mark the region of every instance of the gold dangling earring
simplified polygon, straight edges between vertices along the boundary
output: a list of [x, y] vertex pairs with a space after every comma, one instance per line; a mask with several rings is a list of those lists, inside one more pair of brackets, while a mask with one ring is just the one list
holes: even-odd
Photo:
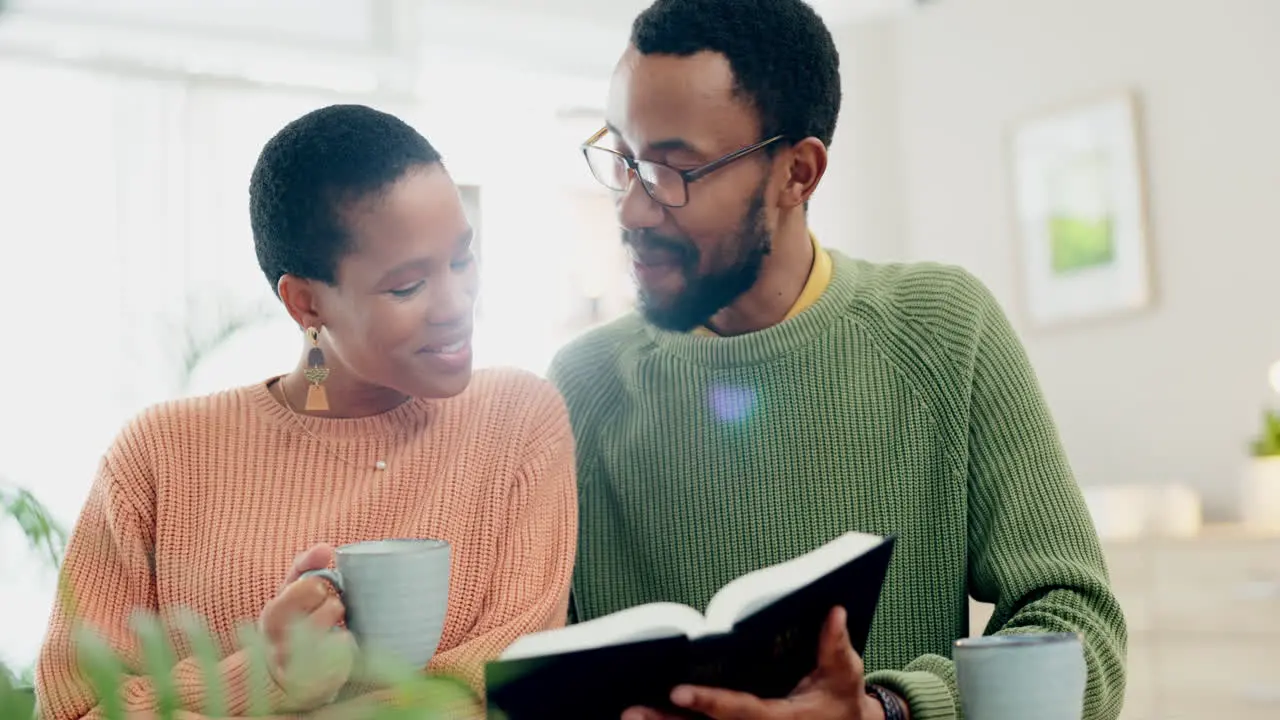
[[318, 344], [319, 332], [316, 327], [307, 327], [306, 333], [313, 346], [308, 352], [307, 365], [304, 376], [311, 384], [308, 389], [305, 405], [305, 411], [325, 411], [329, 410], [326, 391], [323, 384], [328, 378], [330, 371], [325, 365], [324, 355]]

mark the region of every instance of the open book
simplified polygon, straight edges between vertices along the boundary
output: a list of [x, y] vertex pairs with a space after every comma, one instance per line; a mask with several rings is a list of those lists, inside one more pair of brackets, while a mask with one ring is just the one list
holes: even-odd
[[685, 681], [743, 690], [764, 697], [784, 696], [815, 667], [819, 633], [831, 609], [838, 604], [847, 610], [850, 635], [857, 651], [862, 653], [891, 557], [895, 538], [848, 532], [814, 550], [786, 562], [747, 573], [722, 587], [709, 602], [705, 613], [677, 603], [646, 604], [559, 629], [530, 634], [519, 639], [485, 669], [489, 706], [512, 720], [525, 717], [617, 718], [626, 707], [640, 703], [666, 708], [670, 688]]

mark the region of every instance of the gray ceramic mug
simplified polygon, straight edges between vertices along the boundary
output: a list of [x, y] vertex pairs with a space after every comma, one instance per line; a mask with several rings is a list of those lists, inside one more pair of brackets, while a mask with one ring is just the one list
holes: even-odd
[[443, 631], [448, 602], [452, 549], [447, 541], [424, 539], [387, 539], [349, 544], [337, 548], [337, 570], [321, 569], [304, 572], [301, 577], [317, 576], [328, 580], [339, 593], [346, 608], [346, 625], [365, 654], [385, 655], [416, 668], [422, 668], [435, 654]]
[[960, 639], [954, 645], [954, 658], [963, 713], [968, 720], [1082, 720], [1087, 676], [1081, 636], [1073, 633], [997, 635]]

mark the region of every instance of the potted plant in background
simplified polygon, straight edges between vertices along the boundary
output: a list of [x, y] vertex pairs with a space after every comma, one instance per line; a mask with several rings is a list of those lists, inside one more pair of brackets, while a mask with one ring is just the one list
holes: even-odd
[[174, 394], [180, 396], [192, 391], [194, 382], [202, 367], [242, 334], [275, 319], [278, 315], [277, 307], [264, 303], [238, 303], [227, 299], [211, 300], [194, 296], [189, 298], [181, 314], [163, 322], [160, 333], [162, 344], [167, 346], [171, 357], [170, 366], [174, 374]]
[[37, 551], [53, 568], [59, 564], [66, 541], [66, 532], [56, 521], [46, 507], [38, 501], [30, 491], [11, 485], [0, 477], [0, 521], [7, 520], [16, 522], [21, 529], [31, 549]]
[[[60, 562], [66, 541], [66, 532], [29, 490], [13, 486], [0, 478], [0, 522], [13, 521], [19, 526], [29, 545], [50, 568], [56, 568]], [[33, 673], [31, 668], [18, 672], [0, 661], [0, 719], [21, 718], [31, 718], [34, 713]]]
[[1251, 459], [1247, 468], [1242, 497], [1242, 512], [1244, 522], [1249, 528], [1267, 533], [1280, 533], [1280, 411], [1268, 410], [1263, 414], [1261, 429], [1251, 445]]

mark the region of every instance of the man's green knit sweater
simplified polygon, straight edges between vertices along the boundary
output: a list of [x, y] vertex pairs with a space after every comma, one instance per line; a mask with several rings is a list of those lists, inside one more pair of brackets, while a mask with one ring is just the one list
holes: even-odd
[[789, 559], [850, 530], [899, 536], [865, 655], [868, 680], [896, 690], [908, 700], [914, 720], [960, 718], [951, 643], [967, 634], [967, 596], [997, 605], [987, 633], [1080, 632], [1089, 670], [1085, 719], [1111, 720], [1123, 705], [1127, 633], [1123, 615], [1111, 591], [1097, 536], [1026, 355], [1004, 314], [984, 286], [962, 270], [930, 264], [874, 265], [834, 253], [834, 278], [819, 302], [790, 320], [753, 334], [724, 338], [662, 332], [633, 315], [591, 332], [560, 351], [550, 373], [568, 403], [579, 452], [580, 539], [571, 613], [583, 621], [653, 600], [681, 602], [702, 610], [719, 587], [746, 572]]

